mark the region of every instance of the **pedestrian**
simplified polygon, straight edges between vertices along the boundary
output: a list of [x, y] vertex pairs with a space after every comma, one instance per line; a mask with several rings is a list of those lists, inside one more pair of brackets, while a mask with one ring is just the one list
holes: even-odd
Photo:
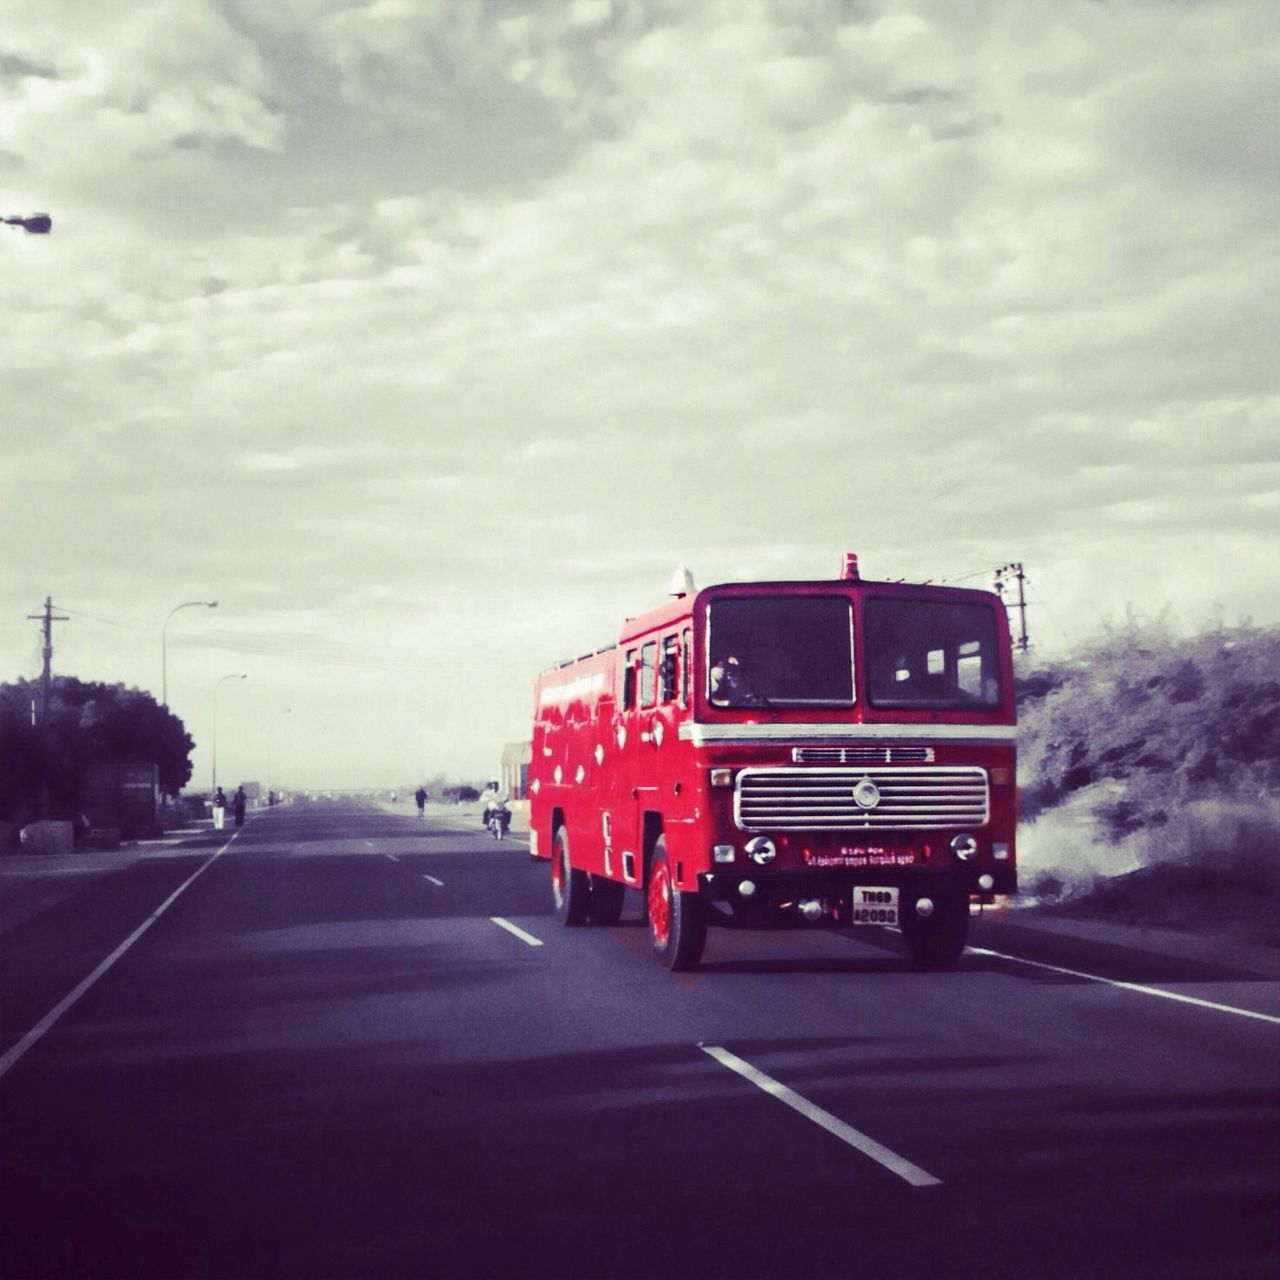
[[233, 799], [234, 817], [235, 825], [238, 829], [244, 824], [247, 801], [247, 796], [242, 786], [238, 787]]
[[419, 819], [423, 818], [427, 796], [425, 789], [420, 785], [415, 792], [415, 800]]
[[227, 803], [227, 799], [221, 787], [216, 787], [211, 803], [215, 830], [221, 831], [224, 827]]

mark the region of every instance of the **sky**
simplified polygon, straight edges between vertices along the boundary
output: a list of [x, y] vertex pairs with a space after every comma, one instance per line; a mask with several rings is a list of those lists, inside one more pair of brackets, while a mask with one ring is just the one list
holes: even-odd
[[51, 213], [49, 237], [0, 226], [8, 333], [0, 348], [0, 681], [39, 675], [42, 602], [55, 603], [53, 672], [161, 691], [196, 739], [194, 785], [254, 779], [282, 786], [365, 786], [496, 775], [502, 744], [527, 737], [533, 677], [548, 665], [612, 642], [623, 618], [660, 602], [679, 563], [702, 585], [723, 581], [836, 577], [843, 551], [857, 551], [865, 577], [989, 584], [998, 565], [1026, 565], [1032, 651], [1049, 660], [1132, 616], [1182, 628], [1280, 621], [1280, 362], [1280, 9], [1270, 0], [346, 0], [48, 0], [11, 10], [0, 33], [0, 214]]

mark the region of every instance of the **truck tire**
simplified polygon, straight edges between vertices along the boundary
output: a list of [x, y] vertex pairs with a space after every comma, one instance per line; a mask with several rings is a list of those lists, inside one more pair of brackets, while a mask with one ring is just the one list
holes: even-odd
[[551, 880], [556, 917], [565, 927], [578, 927], [586, 922], [589, 905], [590, 886], [587, 873], [571, 866], [567, 834], [563, 826], [556, 831], [551, 861]]
[[594, 925], [611, 926], [617, 924], [623, 911], [625, 896], [625, 885], [602, 876], [592, 875], [590, 879], [589, 905], [588, 910], [589, 918]]
[[919, 917], [915, 909], [915, 898], [909, 898], [900, 919], [901, 932], [914, 968], [922, 970], [939, 971], [953, 969], [965, 947], [969, 924], [968, 894], [961, 892], [941, 892], [927, 895], [934, 901], [934, 913], [926, 918]]
[[655, 957], [669, 972], [690, 970], [698, 967], [705, 945], [707, 923], [703, 904], [697, 895], [680, 890], [676, 887], [670, 865], [664, 837], [659, 837], [653, 852], [646, 892], [650, 936]]

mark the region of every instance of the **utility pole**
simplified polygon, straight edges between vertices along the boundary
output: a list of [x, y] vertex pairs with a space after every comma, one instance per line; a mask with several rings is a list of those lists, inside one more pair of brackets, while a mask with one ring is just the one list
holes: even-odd
[[1019, 621], [1019, 636], [1015, 646], [1019, 652], [1027, 652], [1029, 645], [1026, 617], [1025, 582], [1024, 568], [1022, 562], [1013, 562], [996, 569], [994, 589], [1003, 602], [1007, 576], [1016, 581], [1017, 597], [1012, 606], [1017, 609]]
[[41, 771], [41, 817], [47, 819], [49, 815], [49, 771], [51, 751], [51, 744], [47, 719], [51, 687], [52, 629], [52, 622], [69, 620], [66, 616], [54, 615], [51, 597], [46, 597], [43, 614], [28, 615], [28, 619], [42, 622], [43, 646], [42, 650], [43, 660], [38, 716], [38, 724], [41, 741], [42, 766]]
[[43, 649], [43, 664], [39, 712], [39, 721], [43, 724], [46, 718], [51, 684], [51, 662], [53, 650], [52, 641], [52, 623], [56, 621], [67, 621], [68, 617], [61, 615], [53, 615], [51, 597], [46, 597], [43, 613], [38, 615], [28, 615], [28, 620], [42, 621]]

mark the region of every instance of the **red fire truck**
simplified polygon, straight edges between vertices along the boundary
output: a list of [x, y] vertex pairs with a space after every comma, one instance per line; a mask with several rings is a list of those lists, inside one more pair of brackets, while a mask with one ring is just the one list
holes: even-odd
[[617, 644], [555, 666], [536, 679], [529, 790], [532, 856], [549, 860], [556, 915], [567, 926], [617, 923], [629, 888], [640, 891], [655, 956], [670, 970], [697, 966], [710, 924], [751, 928], [876, 925], [899, 927], [911, 960], [921, 968], [951, 968], [964, 948], [971, 904], [1016, 892], [1016, 725], [1010, 642], [1004, 606], [994, 593], [960, 588], [860, 580], [855, 556], [845, 556], [842, 577], [833, 580], [721, 584], [694, 592], [689, 581], [665, 603], [625, 622]]

